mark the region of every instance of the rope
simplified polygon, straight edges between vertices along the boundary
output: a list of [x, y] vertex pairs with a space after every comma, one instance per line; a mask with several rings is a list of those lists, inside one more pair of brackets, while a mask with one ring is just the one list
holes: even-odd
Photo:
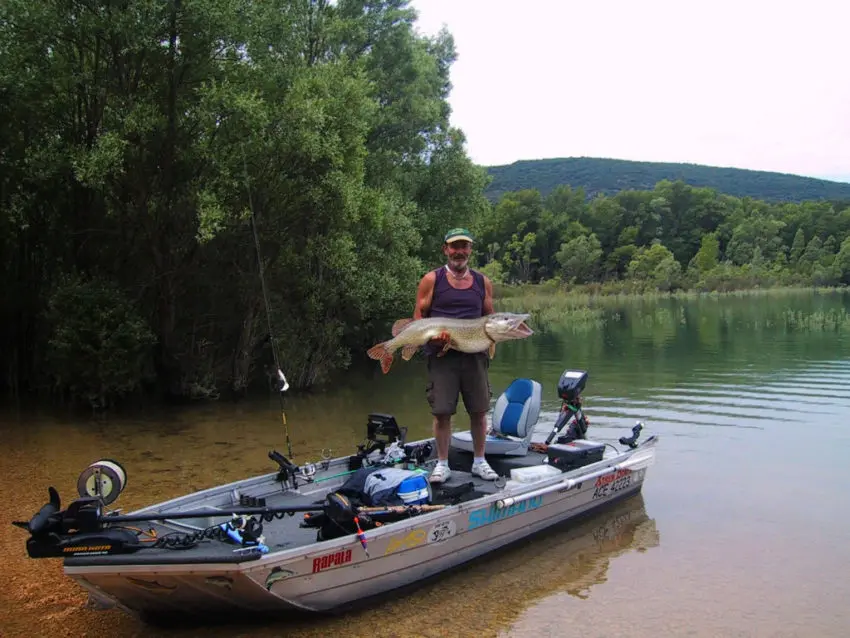
[[[251, 216], [251, 223], [263, 296], [265, 308], [269, 338], [271, 343], [273, 358], [278, 375], [282, 374], [275, 340], [272, 327], [270, 303], [264, 273], [264, 268], [260, 250], [257, 226], [251, 191], [249, 184], [249, 178], [247, 166], [247, 159], [243, 143], [241, 144], [245, 184]], [[282, 421], [284, 427], [287, 447], [289, 457], [293, 458], [291, 442], [283, 402], [283, 389], [279, 388], [278, 395]], [[279, 384], [282, 379], [278, 378]]]

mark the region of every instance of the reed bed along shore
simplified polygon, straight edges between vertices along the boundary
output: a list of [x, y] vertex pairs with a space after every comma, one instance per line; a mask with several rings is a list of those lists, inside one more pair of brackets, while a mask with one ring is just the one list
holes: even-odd
[[[615, 287], [591, 286], [569, 288], [550, 282], [541, 284], [499, 285], [494, 288], [496, 309], [501, 311], [530, 313], [532, 322], [544, 330], [553, 326], [568, 327], [575, 333], [599, 328], [612, 321], [621, 321], [627, 309], [634, 322], [661, 324], [677, 323], [704, 317], [708, 310], [705, 305], [716, 301], [718, 314], [727, 321], [734, 320], [766, 328], [780, 327], [789, 330], [822, 331], [850, 331], [850, 313], [846, 306], [820, 309], [814, 304], [808, 309], [782, 307], [782, 300], [807, 296], [811, 298], [850, 295], [850, 288], [777, 287], [717, 292], [680, 291], [665, 293], [655, 291], [642, 293], [627, 292]], [[776, 304], [746, 304], [748, 299], [764, 301], [775, 300]], [[700, 309], [697, 314], [685, 312], [690, 305]]]

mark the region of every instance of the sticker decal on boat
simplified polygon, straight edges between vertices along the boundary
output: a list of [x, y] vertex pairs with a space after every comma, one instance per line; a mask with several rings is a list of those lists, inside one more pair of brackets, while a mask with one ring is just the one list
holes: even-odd
[[595, 490], [592, 499], [598, 499], [613, 495], [631, 486], [632, 470], [628, 469], [620, 469], [620, 470], [599, 477], [595, 484]]
[[415, 529], [403, 536], [391, 538], [384, 555], [387, 555], [399, 551], [414, 548], [425, 544], [427, 535], [424, 529]]
[[469, 515], [468, 522], [468, 528], [469, 530], [533, 510], [540, 506], [543, 501], [543, 495], [535, 497], [529, 498], [502, 509], [497, 509], [495, 505], [488, 508], [484, 508], [472, 511]]
[[268, 591], [271, 591], [272, 586], [276, 583], [280, 581], [295, 575], [295, 572], [291, 571], [291, 570], [279, 567], [274, 567], [265, 579], [265, 586]]
[[312, 573], [317, 573], [330, 567], [335, 566], [340, 566], [351, 562], [352, 558], [352, 552], [352, 549], [342, 550], [320, 557], [313, 559]]
[[456, 534], [456, 523], [452, 520], [440, 522], [433, 526], [428, 533], [427, 542], [430, 543], [438, 543], [446, 540], [452, 537]]

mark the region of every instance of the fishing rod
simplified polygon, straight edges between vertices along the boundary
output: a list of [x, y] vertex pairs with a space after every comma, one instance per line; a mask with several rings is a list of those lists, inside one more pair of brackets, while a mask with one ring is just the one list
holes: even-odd
[[243, 168], [245, 185], [251, 217], [251, 225], [257, 260], [259, 275], [264, 302], [269, 337], [279, 385], [279, 390], [278, 394], [282, 421], [284, 428], [288, 454], [291, 459], [293, 457], [292, 448], [283, 401], [283, 393], [289, 389], [289, 385], [281, 368], [276, 342], [272, 327], [270, 304], [267, 286], [264, 274], [264, 269], [259, 242], [256, 218], [250, 186], [247, 164], [247, 158], [243, 142], [241, 146], [243, 158]]
[[50, 500], [28, 521], [14, 521], [13, 525], [30, 532], [33, 539], [41, 539], [54, 535], [73, 537], [78, 534], [104, 531], [104, 526], [134, 523], [203, 518], [244, 517], [255, 516], [269, 522], [274, 519], [298, 513], [322, 513], [334, 521], [349, 521], [358, 516], [377, 518], [384, 516], [413, 515], [444, 509], [445, 505], [400, 505], [356, 506], [344, 495], [337, 493], [328, 494], [322, 502], [304, 505], [260, 506], [235, 506], [222, 509], [202, 509], [167, 512], [162, 511], [122, 515], [118, 514], [103, 514], [102, 501], [99, 497], [85, 497], [74, 500], [66, 509], [62, 510], [59, 495], [55, 488], [48, 487]]
[[213, 510], [207, 509], [192, 510], [175, 512], [153, 512], [149, 514], [109, 515], [102, 515], [97, 518], [98, 523], [117, 523], [146, 522], [210, 517], [249, 516], [257, 516], [270, 519], [277, 515], [282, 515], [309, 512], [324, 511], [327, 506], [326, 504], [318, 504], [314, 505], [269, 507], [243, 507], [229, 508], [225, 510], [217, 509]]

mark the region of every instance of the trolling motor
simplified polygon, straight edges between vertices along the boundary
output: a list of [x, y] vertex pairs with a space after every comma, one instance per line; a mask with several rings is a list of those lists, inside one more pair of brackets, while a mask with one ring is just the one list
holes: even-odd
[[137, 536], [131, 531], [120, 529], [105, 529], [102, 524], [102, 499], [98, 496], [84, 496], [73, 501], [66, 510], [62, 510], [60, 497], [56, 488], [48, 487], [49, 501], [27, 522], [13, 521], [13, 525], [31, 532], [26, 544], [28, 555], [32, 558], [43, 558], [82, 555], [98, 555], [114, 553], [127, 553], [135, 551], [141, 547]]
[[581, 394], [587, 383], [588, 375], [587, 371], [567, 369], [560, 377], [557, 388], [558, 395], [563, 401], [559, 416], [552, 430], [546, 440], [545, 445], [549, 445], [566, 425], [571, 423], [566, 433], [558, 438], [557, 443], [561, 444], [580, 439], [584, 439], [590, 424], [583, 412]]

